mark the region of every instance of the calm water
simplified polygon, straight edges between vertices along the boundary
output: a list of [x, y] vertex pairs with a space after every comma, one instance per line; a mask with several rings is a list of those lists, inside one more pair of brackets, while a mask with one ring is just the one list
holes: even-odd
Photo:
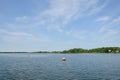
[[[0, 54], [0, 80], [120, 80], [120, 54]], [[62, 62], [61, 59], [62, 57], [66, 57], [67, 59], [67, 61], [66, 62]]]

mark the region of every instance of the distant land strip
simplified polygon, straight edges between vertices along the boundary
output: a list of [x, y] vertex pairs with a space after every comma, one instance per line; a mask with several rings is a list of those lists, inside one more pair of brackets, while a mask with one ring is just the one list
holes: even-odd
[[120, 53], [120, 47], [103, 47], [101, 48], [96, 48], [90, 49], [76, 48], [71, 49], [67, 50], [59, 51], [50, 51], [52, 52], [48, 51], [43, 51], [29, 52], [0, 52], [1, 53], [61, 53], [66, 54], [70, 53], [68, 54], [77, 53]]

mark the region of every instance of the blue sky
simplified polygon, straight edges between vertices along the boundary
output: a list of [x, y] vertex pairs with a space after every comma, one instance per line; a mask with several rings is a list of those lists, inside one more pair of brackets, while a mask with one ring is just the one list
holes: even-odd
[[0, 0], [0, 51], [47, 51], [62, 50], [74, 48], [83, 48], [88, 49], [100, 47], [115, 46], [120, 47], [120, 35], [119, 37], [120, 31], [120, 0]]

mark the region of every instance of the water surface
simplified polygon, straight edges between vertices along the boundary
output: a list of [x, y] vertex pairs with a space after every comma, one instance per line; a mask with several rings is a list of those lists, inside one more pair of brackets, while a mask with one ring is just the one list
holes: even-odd
[[[20, 54], [22, 53], [17, 54], [13, 54], [9, 53], [10, 54], [0, 54], [0, 80], [120, 80], [120, 54]], [[67, 59], [67, 61], [63, 62], [61, 60], [62, 57], [66, 57]]]

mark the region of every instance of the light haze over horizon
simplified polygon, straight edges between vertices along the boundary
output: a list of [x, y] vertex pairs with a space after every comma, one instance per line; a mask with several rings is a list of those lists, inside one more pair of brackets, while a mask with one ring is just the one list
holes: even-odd
[[88, 49], [100, 47], [120, 47], [120, 0], [0, 0], [0, 51], [49, 51], [62, 50], [74, 48], [81, 48]]

